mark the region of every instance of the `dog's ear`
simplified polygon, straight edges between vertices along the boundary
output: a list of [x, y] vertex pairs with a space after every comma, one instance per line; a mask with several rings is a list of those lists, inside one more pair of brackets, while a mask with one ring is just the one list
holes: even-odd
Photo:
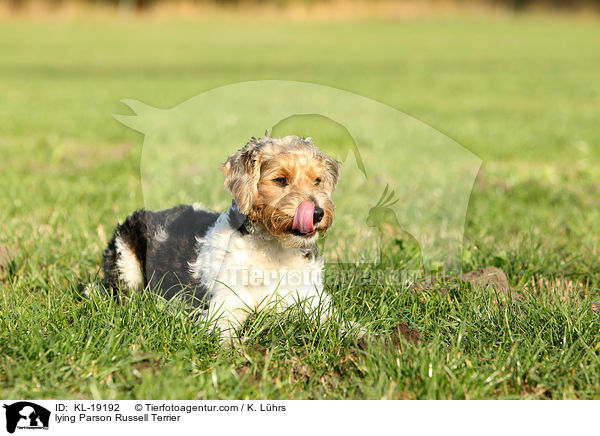
[[323, 153], [323, 157], [325, 164], [327, 175], [328, 180], [330, 188], [330, 192], [334, 191], [337, 185], [340, 173], [339, 165], [338, 161], [331, 157]]
[[250, 211], [254, 203], [257, 193], [257, 187], [260, 177], [260, 150], [263, 145], [253, 138], [246, 146], [235, 153], [223, 164], [220, 167], [225, 177], [225, 186], [231, 193], [237, 205], [240, 212], [247, 215]]

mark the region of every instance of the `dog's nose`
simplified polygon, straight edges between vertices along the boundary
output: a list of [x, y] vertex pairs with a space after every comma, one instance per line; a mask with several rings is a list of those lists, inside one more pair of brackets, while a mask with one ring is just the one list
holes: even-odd
[[315, 206], [313, 217], [313, 223], [315, 224], [319, 223], [322, 219], [324, 215], [324, 210], [321, 208], [317, 206]]

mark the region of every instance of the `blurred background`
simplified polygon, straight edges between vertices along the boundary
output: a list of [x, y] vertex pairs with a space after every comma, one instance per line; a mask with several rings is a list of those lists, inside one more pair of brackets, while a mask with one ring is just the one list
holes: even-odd
[[217, 8], [246, 6], [250, 7], [261, 6], [268, 6], [280, 8], [304, 6], [309, 8], [322, 7], [343, 6], [349, 8], [359, 8], [364, 9], [385, 7], [392, 8], [397, 7], [413, 8], [417, 9], [449, 7], [462, 8], [466, 6], [501, 7], [516, 10], [534, 7], [545, 7], [567, 9], [598, 6], [598, 0], [425, 0], [288, 0], [147, 0], [5, 0], [13, 10], [28, 7], [35, 3], [54, 9], [72, 5], [95, 7], [115, 7], [121, 9], [132, 9], [140, 11], [171, 5], [185, 5], [189, 7], [213, 7]]
[[[290, 1], [46, 0], [3, 0], [0, 6], [0, 181], [5, 194], [0, 201], [0, 243], [25, 253], [24, 277], [45, 282], [55, 271], [58, 282], [66, 282], [65, 273], [95, 272], [113, 224], [136, 208], [144, 206], [139, 167], [144, 136], [118, 123], [111, 114], [132, 114], [120, 101], [130, 97], [157, 108], [171, 108], [207, 90], [234, 83], [262, 79], [295, 80], [338, 88], [384, 103], [421, 121], [456, 141], [483, 161], [467, 212], [464, 269], [493, 263], [508, 270], [518, 282], [541, 270], [595, 282], [595, 254], [598, 225], [598, 167], [600, 131], [597, 127], [600, 98], [600, 36], [598, 0], [522, 0]], [[280, 134], [330, 135], [312, 121], [290, 124]], [[222, 144], [223, 157], [244, 144]], [[41, 241], [54, 249], [39, 251]], [[202, 189], [213, 190], [213, 180]]]

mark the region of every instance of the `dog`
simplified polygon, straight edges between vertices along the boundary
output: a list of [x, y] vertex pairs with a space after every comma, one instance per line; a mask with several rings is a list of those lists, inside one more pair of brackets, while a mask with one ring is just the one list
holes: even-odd
[[332, 225], [334, 214], [332, 195], [340, 175], [338, 162], [318, 149], [311, 139], [294, 136], [274, 138], [267, 134], [264, 138], [253, 138], [221, 165], [226, 187], [233, 197], [231, 207], [220, 214], [195, 206], [181, 206], [159, 211], [137, 210], [118, 226], [103, 255], [104, 287], [116, 296], [121, 292], [134, 292], [149, 288], [169, 300], [181, 294], [188, 303], [200, 308], [203, 317], [223, 341], [234, 338], [252, 311], [264, 308], [275, 300], [278, 310], [302, 301], [304, 310], [322, 321], [338, 316], [323, 285], [324, 261], [317, 247], [317, 241]]

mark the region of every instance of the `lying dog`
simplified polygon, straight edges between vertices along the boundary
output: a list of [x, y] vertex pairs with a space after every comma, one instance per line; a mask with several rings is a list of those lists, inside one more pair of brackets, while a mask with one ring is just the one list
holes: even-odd
[[231, 156], [221, 167], [225, 177], [225, 185], [234, 197], [231, 208], [221, 214], [191, 206], [181, 206], [156, 212], [141, 210], [135, 212], [117, 227], [104, 255], [104, 286], [116, 294], [121, 290], [139, 291], [146, 287], [158, 291], [168, 300], [181, 293], [190, 302], [205, 309], [206, 320], [213, 320], [211, 326], [220, 329], [222, 339], [230, 338], [244, 322], [251, 311], [265, 306], [276, 298], [281, 308], [303, 300], [307, 312], [318, 314], [322, 321], [334, 314], [329, 295], [323, 289], [324, 262], [316, 246], [318, 237], [326, 233], [333, 221], [334, 204], [331, 197], [339, 178], [338, 163], [315, 147], [311, 140], [292, 136], [278, 139], [267, 136], [260, 139], [253, 139], [243, 148]]

